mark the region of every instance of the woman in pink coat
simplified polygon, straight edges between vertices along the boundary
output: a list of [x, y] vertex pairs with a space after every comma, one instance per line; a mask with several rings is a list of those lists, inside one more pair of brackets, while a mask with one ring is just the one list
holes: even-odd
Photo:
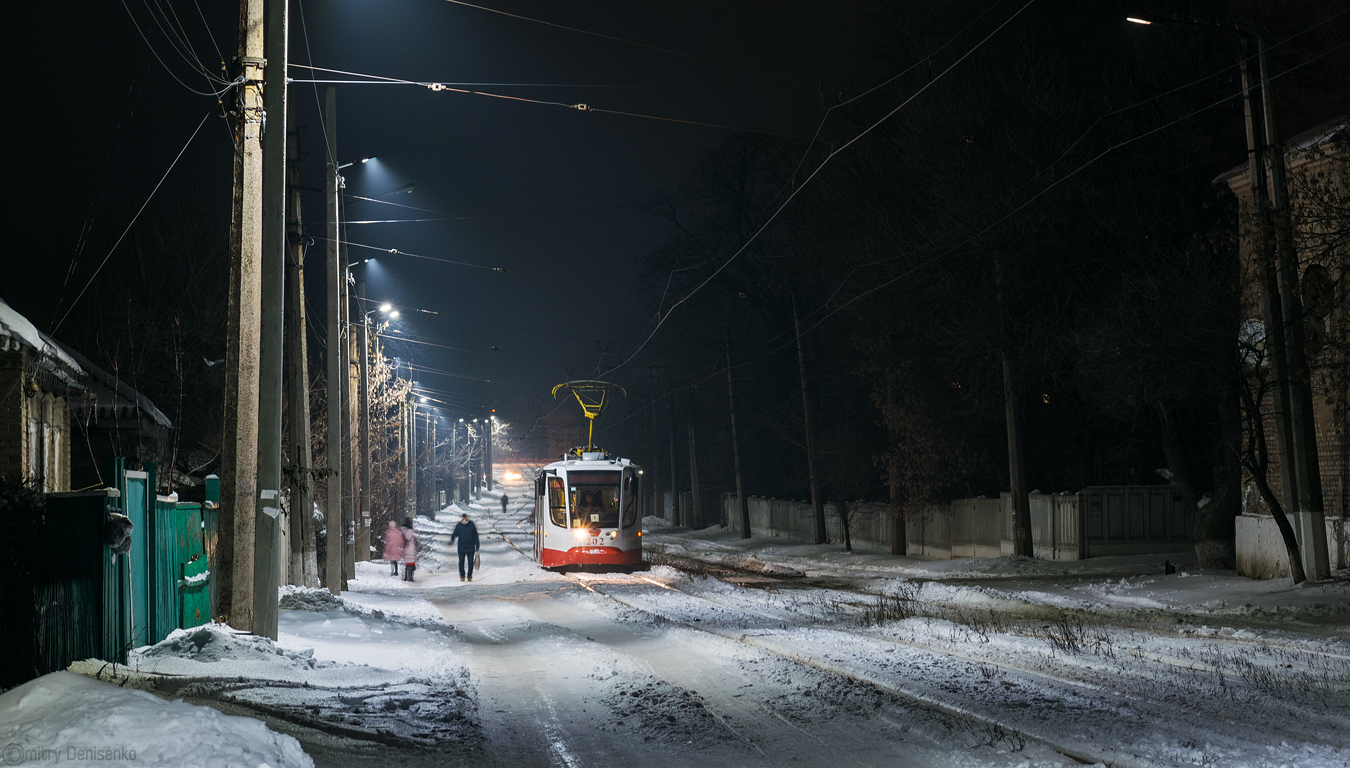
[[397, 576], [399, 564], [402, 560], [404, 545], [404, 538], [395, 521], [390, 519], [383, 541], [383, 556], [391, 565], [391, 576]]
[[401, 557], [405, 565], [403, 580], [414, 581], [413, 575], [415, 570], [417, 549], [417, 536], [414, 529], [412, 517], [408, 516], [404, 518], [402, 529], [403, 548]]

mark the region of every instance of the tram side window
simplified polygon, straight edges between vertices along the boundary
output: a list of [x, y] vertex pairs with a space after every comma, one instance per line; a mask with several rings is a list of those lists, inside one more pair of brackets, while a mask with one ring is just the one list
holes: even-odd
[[548, 477], [548, 496], [550, 520], [554, 525], [566, 527], [567, 523], [564, 488], [562, 479], [555, 477]]
[[626, 528], [634, 525], [637, 520], [641, 496], [639, 479], [631, 475], [625, 479], [625, 486], [623, 500], [624, 506], [622, 520], [622, 527]]

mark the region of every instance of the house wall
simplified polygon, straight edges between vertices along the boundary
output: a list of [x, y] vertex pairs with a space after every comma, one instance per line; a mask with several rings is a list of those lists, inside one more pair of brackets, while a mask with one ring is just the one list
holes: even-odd
[[37, 379], [38, 391], [34, 394], [25, 381], [24, 371], [33, 369], [35, 362], [27, 348], [0, 353], [0, 475], [32, 481], [41, 481], [44, 492], [70, 491], [71, 423], [69, 401], [64, 387], [40, 370]]

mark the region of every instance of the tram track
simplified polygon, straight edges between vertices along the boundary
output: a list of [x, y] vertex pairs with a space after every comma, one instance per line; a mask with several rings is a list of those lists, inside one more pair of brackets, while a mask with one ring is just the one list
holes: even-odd
[[[1053, 722], [1054, 728], [1037, 727], [1014, 697], [979, 697], [965, 704], [968, 693], [957, 693], [956, 702], [930, 673], [910, 680], [882, 646], [900, 648], [920, 654], [909, 662], [928, 666], [922, 655], [949, 660], [933, 668], [965, 679], [964, 688], [979, 688], [978, 677], [1044, 689], [1060, 689], [1057, 699], [1073, 699], [1073, 707], [1133, 711], [1143, 727], [1159, 727], [1157, 689], [1172, 673], [1234, 675], [1232, 668], [1189, 657], [1119, 646], [1100, 661], [1085, 650], [1075, 662], [1092, 681], [1061, 675], [1041, 668], [1019, 664], [995, 653], [977, 654], [870, 631], [863, 627], [809, 627], [826, 633], [841, 632], [875, 644], [860, 655], [834, 653], [830, 634], [795, 637], [775, 631], [747, 630], [733, 626], [737, 615], [786, 629], [783, 615], [669, 584], [644, 574], [608, 574], [599, 578], [563, 573], [582, 588], [629, 609], [670, 624], [716, 636], [903, 698], [974, 726], [1013, 734], [1078, 762], [1149, 766], [1187, 763], [1164, 750], [1133, 754], [1127, 738], [1106, 749], [1070, 742], [1055, 733], [1063, 724]], [[688, 609], [652, 605], [646, 594], [623, 594], [635, 581], [732, 613], [727, 622], [691, 621]], [[1226, 647], [1269, 652], [1273, 649], [1339, 662], [1350, 660], [1346, 655], [1270, 638], [1253, 639], [1218, 636], [1189, 638], [1223, 643]], [[1060, 609], [1054, 615], [1080, 617], [1104, 628], [1173, 639], [1187, 634], [1135, 617], [1123, 622], [1075, 609]], [[1036, 628], [1046, 617], [1016, 612], [1021, 625], [985, 627], [986, 632], [1041, 638]], [[1115, 653], [1160, 665], [1139, 675], [1117, 667]], [[743, 584], [725, 574], [703, 571], [696, 575], [710, 576], [744, 590], [764, 590], [765, 583]], [[774, 604], [772, 608], [819, 622], [820, 618], [799, 606]], [[494, 520], [494, 530], [524, 558], [529, 556]], [[841, 591], [881, 598], [880, 592], [858, 588]], [[1110, 686], [1108, 673], [1125, 675], [1120, 686]], [[529, 515], [514, 522], [521, 534], [530, 535], [522, 528]], [[948, 606], [922, 601], [932, 611]], [[955, 625], [961, 625], [960, 616], [947, 616]], [[1030, 613], [1046, 607], [1028, 604]], [[792, 581], [793, 592], [805, 585]], [[850, 602], [850, 606], [861, 610], [867, 606]]]
[[[656, 617], [667, 622], [762, 650], [820, 671], [870, 686], [983, 728], [995, 728], [1014, 733], [1027, 740], [1036, 742], [1075, 761], [1089, 765], [1099, 763], [1122, 765], [1119, 756], [1094, 754], [1060, 743], [1043, 735], [935, 698], [918, 691], [892, 684], [849, 670], [825, 660], [790, 649], [746, 633], [705, 626], [671, 617], [650, 607], [622, 598], [588, 583], [577, 574], [562, 573], [585, 590], [633, 610]], [[773, 621], [780, 619], [742, 606], [734, 606], [685, 591], [638, 574], [614, 574], [672, 591], [742, 613], [751, 612]], [[498, 525], [494, 518], [493, 531], [522, 556], [529, 557]], [[761, 754], [765, 754], [758, 746], [746, 739]], [[518, 529], [525, 518], [515, 523]], [[1022, 674], [1034, 674], [1024, 670]]]

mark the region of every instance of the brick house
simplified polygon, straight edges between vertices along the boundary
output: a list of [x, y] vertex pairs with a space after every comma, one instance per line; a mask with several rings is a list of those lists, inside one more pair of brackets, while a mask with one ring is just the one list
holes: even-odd
[[[1290, 138], [1285, 155], [1295, 247], [1298, 253], [1298, 285], [1305, 311], [1306, 347], [1312, 376], [1314, 421], [1325, 512], [1328, 518], [1328, 544], [1331, 568], [1347, 568], [1346, 513], [1350, 506], [1350, 358], [1350, 127], [1350, 120], [1335, 120]], [[1243, 514], [1238, 521], [1238, 572], [1263, 578], [1289, 575], [1287, 559], [1277, 530], [1264, 503], [1248, 481]], [[1214, 179], [1233, 191], [1245, 213], [1239, 235], [1243, 280], [1244, 334], [1250, 326], [1263, 328], [1257, 273], [1257, 232], [1247, 224], [1252, 204], [1251, 174], [1245, 162]], [[1286, 462], [1270, 425], [1266, 438], [1271, 450], [1270, 484], [1277, 495], [1283, 496], [1280, 467]]]

